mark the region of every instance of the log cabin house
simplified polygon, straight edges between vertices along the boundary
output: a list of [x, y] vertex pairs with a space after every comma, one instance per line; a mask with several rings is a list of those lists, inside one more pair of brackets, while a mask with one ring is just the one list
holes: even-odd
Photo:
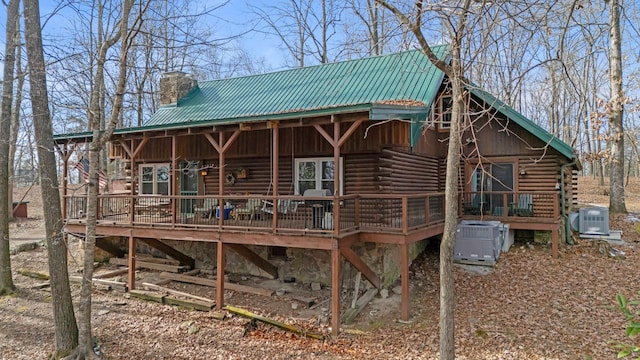
[[[376, 288], [387, 287], [399, 278], [402, 290], [401, 317], [409, 318], [409, 266], [430, 239], [442, 235], [444, 220], [444, 174], [451, 104], [447, 79], [419, 50], [393, 54], [250, 76], [200, 82], [181, 72], [165, 73], [160, 84], [161, 107], [142, 127], [117, 129], [111, 139], [108, 156], [125, 167], [126, 192], [100, 194], [97, 235], [121, 240], [120, 249], [99, 240], [98, 246], [120, 255], [128, 251], [131, 255], [144, 243], [189, 266], [209, 266], [217, 271], [217, 290], [223, 290], [225, 270], [277, 278], [291, 275], [304, 282], [316, 281], [331, 287], [332, 329], [337, 333], [340, 322], [340, 293], [344, 275], [359, 272]], [[488, 93], [476, 88], [468, 88], [460, 169], [460, 219], [501, 220], [512, 228], [550, 232], [555, 257], [567, 212], [575, 196], [576, 182], [574, 175], [580, 165], [572, 148]], [[92, 138], [90, 133], [56, 135], [55, 139], [65, 165], [63, 210], [67, 232], [84, 234], [83, 195], [67, 192], [66, 178], [72, 153]], [[129, 256], [129, 287], [135, 289], [135, 256]], [[446, 58], [447, 46], [434, 49], [439, 58]], [[216, 291], [217, 307], [223, 307], [223, 291]]]

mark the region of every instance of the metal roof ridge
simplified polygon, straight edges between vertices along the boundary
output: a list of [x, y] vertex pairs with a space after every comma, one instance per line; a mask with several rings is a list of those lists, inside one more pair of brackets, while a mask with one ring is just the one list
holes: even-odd
[[[208, 83], [212, 83], [222, 81], [228, 81], [234, 79], [241, 79], [264, 76], [271, 74], [282, 73], [295, 71], [316, 69], [320, 67], [326, 67], [355, 62], [372, 59], [377, 59], [385, 57], [390, 57], [397, 56], [409, 53], [422, 52], [420, 49], [410, 49], [397, 52], [376, 55], [337, 61], [333, 62], [301, 66], [303, 67], [298, 66], [290, 68], [273, 71], [269, 71], [257, 74], [250, 74], [237, 76], [223, 77], [217, 79], [203, 80], [197, 84], [200, 85], [205, 85]], [[449, 47], [449, 44], [440, 44], [432, 46], [432, 49], [436, 48]]]

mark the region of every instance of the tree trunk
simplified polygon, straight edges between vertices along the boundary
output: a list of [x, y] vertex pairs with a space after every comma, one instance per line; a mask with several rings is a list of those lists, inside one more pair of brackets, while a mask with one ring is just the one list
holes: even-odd
[[445, 221], [443, 237], [440, 248], [440, 359], [455, 359], [455, 325], [454, 321], [455, 291], [453, 272], [453, 262], [454, 248], [458, 218], [458, 187], [460, 160], [460, 133], [462, 118], [462, 110], [464, 105], [463, 92], [463, 84], [460, 78], [460, 50], [454, 48], [453, 51], [458, 53], [452, 57], [452, 66], [453, 78], [451, 78], [453, 102], [446, 168], [445, 191]]
[[[22, 93], [24, 86], [26, 70], [22, 68], [22, 64], [21, 60], [22, 56], [22, 48], [20, 32], [20, 22], [17, 22], [17, 33], [15, 38], [16, 52], [16, 61], [17, 83], [13, 108], [11, 118], [8, 166], [9, 180], [9, 199], [8, 204], [12, 207], [13, 199], [13, 193], [12, 191], [15, 185], [15, 158], [17, 146], [17, 141], [20, 128], [20, 111], [22, 103]], [[14, 218], [12, 210], [10, 215]]]
[[[89, 117], [90, 128], [93, 134], [93, 139], [89, 145], [89, 180], [88, 189], [86, 233], [84, 255], [79, 322], [80, 329], [78, 347], [70, 358], [77, 359], [83, 359], [94, 357], [93, 348], [93, 341], [91, 330], [91, 306], [93, 266], [95, 255], [96, 230], [99, 186], [100, 153], [113, 132], [118, 122], [121, 111], [126, 85], [127, 55], [132, 39], [138, 31], [141, 22], [142, 12], [134, 22], [138, 28], [129, 33], [129, 16], [132, 6], [132, 0], [124, 0], [122, 4], [122, 17], [119, 22], [119, 29], [112, 37], [99, 41], [95, 77], [95, 85], [92, 90], [91, 95]], [[119, 75], [109, 123], [104, 123], [105, 116], [102, 110], [104, 102], [104, 82], [105, 64], [107, 60], [107, 51], [120, 40], [121, 42], [119, 68]], [[142, 11], [147, 7], [141, 7]]]
[[609, 160], [610, 166], [610, 202], [609, 209], [611, 213], [626, 213], [624, 182], [624, 141], [623, 108], [624, 95], [622, 87], [622, 69], [621, 46], [620, 19], [620, 9], [619, 0], [610, 0], [610, 45], [611, 49], [610, 56], [610, 77], [611, 93], [609, 123], [609, 134], [608, 138], [610, 146], [611, 155]]
[[15, 63], [15, 38], [17, 31], [17, 25], [19, 2], [18, 0], [10, 0], [7, 10], [5, 49], [1, 112], [0, 115], [0, 295], [11, 294], [15, 288], [12, 278], [9, 237], [9, 222], [13, 215], [12, 208], [9, 204], [10, 198], [9, 178], [8, 169], [9, 160], [10, 124], [12, 109], [13, 80]]
[[61, 208], [58, 184], [52, 126], [50, 117], [45, 65], [42, 42], [39, 6], [38, 0], [24, 0], [25, 33], [29, 71], [31, 101], [39, 165], [43, 205], [45, 210], [44, 215], [50, 279], [55, 330], [56, 354], [65, 354], [75, 348], [78, 338], [78, 331], [72, 303], [67, 265], [67, 249], [63, 235], [63, 225], [61, 219]]

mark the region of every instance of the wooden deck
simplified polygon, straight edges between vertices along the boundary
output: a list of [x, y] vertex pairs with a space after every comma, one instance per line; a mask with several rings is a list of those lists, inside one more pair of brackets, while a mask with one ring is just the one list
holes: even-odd
[[[332, 327], [339, 328], [340, 290], [340, 260], [343, 256], [376, 287], [380, 287], [380, 278], [350, 247], [358, 241], [399, 245], [402, 290], [401, 317], [406, 321], [409, 317], [409, 244], [444, 233], [444, 193], [395, 195], [370, 194], [324, 197], [236, 195], [223, 197], [199, 196], [162, 196], [100, 195], [98, 199], [98, 221], [96, 234], [100, 236], [118, 236], [129, 239], [129, 253], [135, 253], [137, 239], [171, 240], [212, 242], [217, 244], [216, 263], [219, 279], [224, 279], [224, 254], [226, 247], [244, 253], [243, 257], [268, 270], [271, 265], [244, 245], [272, 246], [328, 250], [331, 254], [332, 284], [332, 314]], [[559, 199], [558, 193], [539, 193], [523, 196], [528, 202], [531, 197], [531, 206], [518, 200], [521, 194], [495, 193], [489, 205], [482, 204], [476, 208], [461, 206], [460, 219], [497, 220], [509, 224], [511, 229], [548, 230], [552, 232], [552, 245], [554, 258], [558, 253]], [[86, 196], [66, 196], [64, 205], [66, 210], [65, 228], [68, 233], [83, 234], [86, 230]], [[129, 271], [129, 288], [135, 289], [135, 271]], [[215, 206], [208, 210], [202, 204], [224, 204], [222, 214], [219, 207]], [[531, 207], [533, 212], [517, 211], [516, 206]], [[129, 269], [135, 269], [135, 257], [129, 256]], [[222, 291], [218, 291], [217, 302], [223, 304]], [[471, 199], [471, 194], [464, 194], [460, 200]], [[276, 205], [269, 208], [267, 204], [287, 204], [286, 208]], [[503, 211], [485, 211], [492, 208], [502, 207]], [[218, 283], [219, 290], [225, 285]], [[471, 209], [475, 213], [464, 213]], [[247, 209], [249, 203], [254, 207]]]

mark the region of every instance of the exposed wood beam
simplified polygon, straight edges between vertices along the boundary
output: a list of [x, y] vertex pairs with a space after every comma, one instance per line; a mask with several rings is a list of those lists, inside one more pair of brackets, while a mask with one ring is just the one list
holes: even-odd
[[342, 255], [348, 261], [357, 269], [362, 273], [369, 282], [377, 288], [380, 289], [381, 285], [379, 276], [348, 246], [341, 246], [340, 251]]
[[[212, 226], [205, 228], [178, 228], [172, 229], [168, 227], [159, 227], [155, 228], [147, 227], [138, 227], [132, 228], [108, 225], [102, 225], [98, 224], [96, 227], [97, 234], [107, 236], [119, 236], [128, 237], [131, 232], [136, 238], [153, 238], [170, 240], [185, 241], [217, 242], [223, 233], [225, 243], [231, 243], [249, 245], [276, 246], [296, 248], [330, 250], [333, 242], [332, 238], [320, 236], [313, 236], [313, 234], [281, 234], [232, 231], [227, 231], [219, 232], [217, 226]], [[82, 223], [69, 223], [64, 225], [66, 230], [73, 233], [86, 233], [86, 224]]]
[[125, 252], [121, 250], [118, 246], [113, 245], [111, 242], [106, 239], [102, 237], [98, 237], [97, 236], [95, 246], [117, 257], [124, 257], [125, 253]]
[[130, 146], [123, 140], [118, 140], [118, 142], [123, 149], [128, 155], [131, 159], [133, 156], [132, 151]]
[[177, 260], [191, 268], [195, 267], [195, 259], [181, 252], [157, 239], [153, 238], [140, 238], [139, 240], [156, 249], [166, 254], [172, 258]]
[[240, 244], [227, 244], [227, 246], [243, 257], [248, 260], [259, 268], [267, 273], [274, 279], [278, 279], [278, 268], [245, 246]]
[[325, 138], [330, 145], [334, 146], [334, 142], [332, 137], [319, 125], [317, 124], [313, 124], [314, 128]]
[[219, 154], [222, 151], [220, 146], [210, 133], [205, 133], [203, 134], [205, 137], [215, 149]]
[[237, 130], [233, 132], [230, 138], [226, 141], [222, 147], [222, 151], [224, 154], [235, 141], [239, 136], [241, 133], [241, 131]]
[[338, 142], [338, 146], [341, 147], [363, 122], [363, 120], [359, 120], [351, 124], [351, 125], [347, 131], [341, 136]]
[[267, 128], [270, 129], [275, 129], [279, 128], [279, 125], [280, 121], [276, 120], [269, 120], [271, 121], [267, 121]]
[[141, 141], [136, 147], [132, 155], [131, 156], [132, 158], [138, 156], [143, 148], [145, 146], [149, 139], [148, 137], [144, 137]]

